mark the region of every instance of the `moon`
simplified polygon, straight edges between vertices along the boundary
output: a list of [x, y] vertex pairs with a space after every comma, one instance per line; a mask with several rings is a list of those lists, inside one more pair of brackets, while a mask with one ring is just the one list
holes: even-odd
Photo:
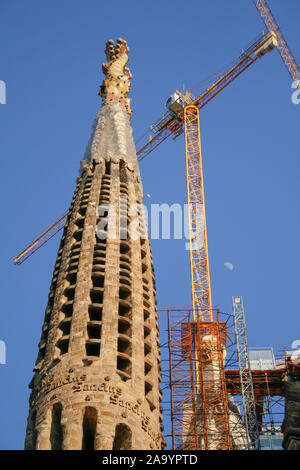
[[233, 271], [234, 269], [234, 267], [232, 263], [230, 262], [225, 262], [224, 265], [229, 271]]

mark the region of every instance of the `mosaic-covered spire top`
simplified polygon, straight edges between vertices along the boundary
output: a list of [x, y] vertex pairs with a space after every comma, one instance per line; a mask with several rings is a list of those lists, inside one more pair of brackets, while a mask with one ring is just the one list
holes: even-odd
[[103, 72], [106, 77], [103, 81], [100, 89], [99, 94], [103, 99], [104, 104], [119, 102], [124, 105], [130, 117], [132, 112], [130, 105], [131, 100], [128, 95], [131, 84], [130, 80], [132, 76], [129, 69], [126, 66], [128, 59], [128, 54], [129, 49], [126, 41], [119, 37], [115, 46], [114, 41], [111, 39], [107, 41], [105, 51], [107, 59], [107, 62], [102, 64], [102, 68]]

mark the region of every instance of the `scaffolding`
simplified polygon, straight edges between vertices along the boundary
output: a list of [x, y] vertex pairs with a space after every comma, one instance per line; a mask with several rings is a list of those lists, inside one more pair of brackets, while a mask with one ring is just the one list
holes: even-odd
[[[282, 440], [282, 432], [281, 428], [284, 418], [284, 381], [291, 368], [300, 369], [300, 364], [291, 363], [287, 354], [276, 357], [273, 367], [269, 361], [264, 362], [264, 367], [258, 368], [254, 360], [249, 361], [244, 314], [237, 310], [232, 314], [219, 312], [217, 308], [213, 308], [213, 321], [193, 321], [192, 308], [168, 307], [168, 340], [167, 345], [169, 357], [164, 361], [168, 368], [163, 370], [163, 375], [166, 379], [164, 395], [168, 394], [169, 400], [164, 406], [165, 411], [170, 410], [172, 429], [172, 448], [179, 450], [202, 450], [231, 449], [235, 450], [256, 449], [278, 449]], [[260, 348], [262, 352], [268, 348]]]
[[[266, 450], [266, 443], [268, 443], [268, 448], [272, 449], [272, 441], [275, 437], [278, 442], [283, 439], [281, 430], [284, 417], [285, 400], [284, 397], [284, 382], [289, 366], [285, 363], [284, 358], [280, 358], [281, 365], [277, 365], [276, 369], [266, 370], [251, 370], [255, 405], [255, 410], [257, 422], [257, 439], [256, 448], [260, 450]], [[243, 395], [240, 376], [240, 371], [237, 369], [225, 369], [226, 384], [228, 393], [234, 397], [236, 403], [240, 402], [241, 416], [245, 424], [245, 412], [242, 399]], [[254, 441], [249, 441], [253, 443], [250, 449], [254, 449]], [[275, 445], [278, 447], [278, 443]]]
[[226, 450], [231, 449], [232, 445], [230, 437], [229, 424], [229, 416], [228, 403], [225, 380], [224, 365], [226, 350], [226, 323], [219, 320], [219, 312], [216, 311], [216, 321], [200, 321], [198, 316], [194, 325], [195, 331], [195, 347], [197, 354], [199, 378], [199, 393], [197, 399], [199, 414], [199, 433], [201, 441], [201, 448], [205, 450]]
[[168, 342], [170, 358], [169, 363], [169, 373], [171, 400], [172, 441], [172, 449], [187, 450], [198, 450], [198, 445], [197, 418], [195, 380], [193, 363], [194, 359], [193, 336], [190, 308], [185, 312], [177, 311], [173, 311], [171, 320], [171, 310], [169, 307], [168, 312]]
[[172, 437], [173, 449], [181, 449], [226, 450], [232, 447], [230, 436], [228, 403], [225, 380], [224, 363], [226, 348], [227, 327], [225, 322], [220, 322], [219, 312], [212, 309], [212, 317], [215, 321], [201, 321], [198, 314], [196, 322], [191, 322], [191, 309], [184, 311], [168, 308], [169, 365], [171, 400]]

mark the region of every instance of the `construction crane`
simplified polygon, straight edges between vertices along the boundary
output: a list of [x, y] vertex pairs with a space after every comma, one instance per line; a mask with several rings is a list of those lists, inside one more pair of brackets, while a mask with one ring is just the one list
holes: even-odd
[[[211, 297], [204, 200], [202, 166], [199, 124], [199, 108], [218, 93], [229, 83], [253, 63], [253, 58], [257, 59], [273, 48], [277, 47], [294, 81], [299, 79], [299, 68], [283, 36], [277, 23], [265, 1], [260, 0], [255, 3], [269, 31], [265, 42], [261, 40], [251, 46], [239, 57], [240, 61], [222, 77], [205, 93], [192, 101], [190, 96], [183, 100], [184, 112], [184, 121], [187, 176], [187, 185], [189, 216], [190, 250], [191, 281], [193, 308], [194, 339], [195, 347], [194, 358], [196, 381], [196, 387], [198, 399], [203, 448], [207, 450], [216, 449], [226, 450], [232, 448], [230, 433], [227, 396], [224, 377], [224, 366], [222, 356], [222, 350], [219, 340], [220, 334], [218, 318], [214, 319]], [[180, 125], [171, 119], [168, 124], [164, 124], [169, 117], [165, 116], [163, 120], [163, 128], [159, 130], [159, 126], [153, 130], [158, 131], [157, 138], [152, 139], [140, 152], [142, 158], [159, 143], [173, 133], [175, 138], [180, 132]], [[198, 440], [195, 436], [195, 444], [198, 449]], [[196, 242], [196, 247], [191, 246]]]
[[[185, 130], [185, 135], [187, 186], [189, 214], [190, 254], [192, 289], [193, 312], [200, 311], [203, 319], [211, 319], [211, 295], [208, 256], [202, 166], [199, 124], [199, 112], [204, 106], [258, 59], [276, 46], [293, 80], [300, 80], [300, 70], [292, 53], [268, 5], [266, 0], [252, 0], [269, 31], [263, 34], [247, 47], [226, 72], [218, 76], [212, 84], [195, 99], [192, 98], [190, 91], [182, 94], [177, 91], [166, 102], [167, 111], [156, 123], [151, 126], [147, 143], [136, 153], [140, 162], [160, 144], [170, 136], [175, 139]], [[23, 251], [13, 259], [14, 263], [20, 265], [59, 231], [63, 228], [68, 213], [66, 213]]]
[[[202, 177], [200, 174], [200, 187], [194, 192], [191, 188], [198, 179], [193, 177], [196, 171], [202, 173], [200, 169], [198, 156], [200, 155], [200, 135], [197, 130], [197, 140], [190, 145], [190, 140], [193, 133], [192, 128], [199, 122], [198, 111], [202, 108], [259, 58], [269, 51], [276, 47], [276, 42], [272, 33], [262, 33], [251, 45], [247, 47], [228, 69], [223, 74], [219, 74], [213, 83], [194, 100], [193, 100], [189, 91], [183, 94], [177, 91], [167, 100], [166, 106], [168, 110], [156, 123], [151, 126], [148, 135], [148, 141], [137, 153], [138, 160], [141, 161], [155, 149], [158, 145], [171, 136], [176, 139], [185, 129], [189, 136], [187, 143], [189, 156], [187, 170], [189, 184], [188, 197], [192, 205], [199, 203], [204, 205], [204, 198], [202, 184]], [[20, 265], [64, 227], [68, 212], [66, 212], [41, 235], [13, 259], [14, 265]], [[196, 228], [199, 218], [193, 211], [190, 216], [190, 226], [194, 231], [193, 236], [197, 237], [193, 240], [196, 247], [198, 238]], [[197, 153], [194, 157], [194, 163], [192, 163], [192, 149], [195, 145], [199, 149]], [[196, 122], [192, 116], [197, 111]], [[197, 271], [200, 266], [197, 262]], [[190, 108], [184, 108], [188, 104]], [[200, 218], [205, 214], [199, 214]], [[207, 285], [206, 291], [209, 290]]]

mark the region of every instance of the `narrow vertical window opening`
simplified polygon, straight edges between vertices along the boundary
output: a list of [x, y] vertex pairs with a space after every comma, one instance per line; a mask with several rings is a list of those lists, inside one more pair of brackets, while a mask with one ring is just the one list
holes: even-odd
[[85, 450], [94, 450], [95, 439], [97, 423], [97, 410], [94, 408], [90, 407], [86, 407], [85, 410], [83, 420], [83, 430], [82, 449]]
[[62, 448], [62, 439], [63, 435], [61, 421], [62, 405], [59, 403], [57, 403], [53, 406], [52, 411], [51, 430], [50, 435], [51, 449], [54, 450], [61, 450]]
[[121, 423], [116, 426], [116, 428], [115, 435], [113, 445], [113, 450], [130, 450], [132, 447], [132, 434], [131, 429], [125, 424]]

